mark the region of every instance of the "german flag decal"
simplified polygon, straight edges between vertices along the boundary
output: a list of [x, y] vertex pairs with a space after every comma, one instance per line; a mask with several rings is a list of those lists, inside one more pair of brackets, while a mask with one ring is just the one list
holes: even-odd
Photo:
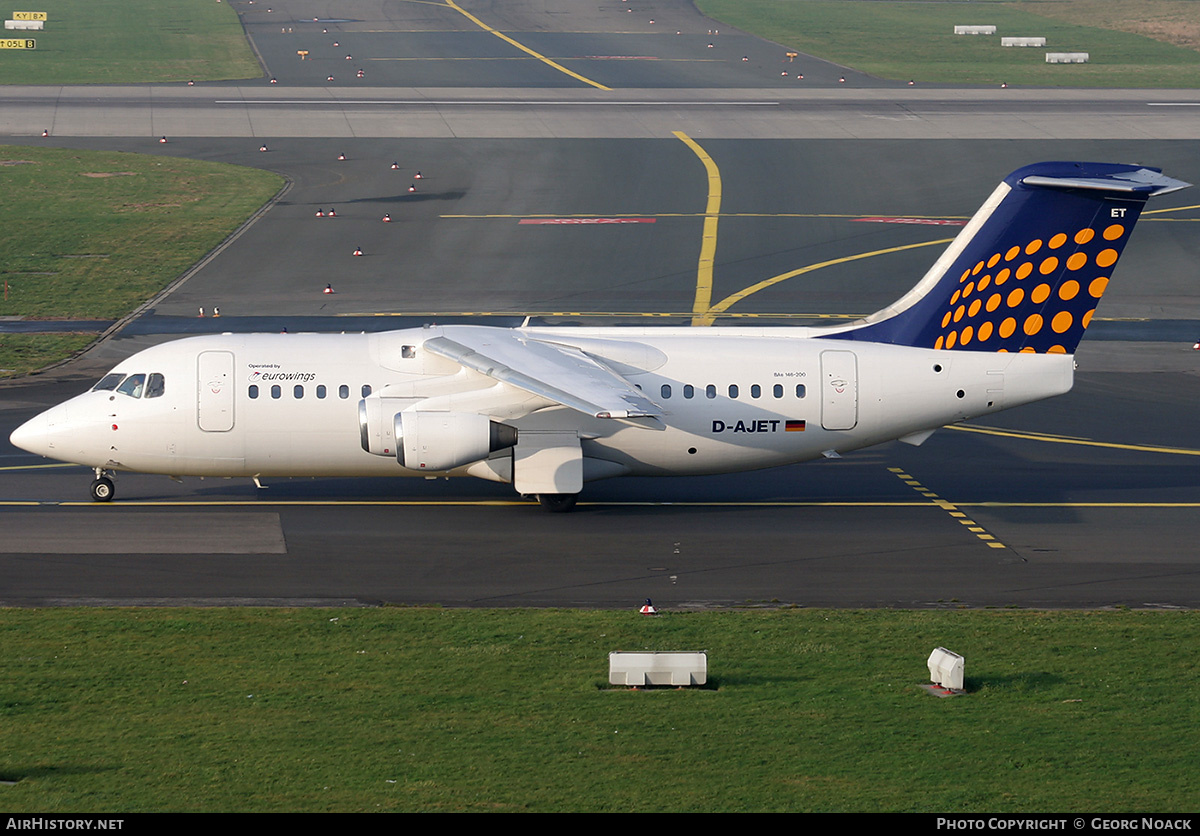
[[806, 428], [806, 420], [787, 420], [785, 426], [785, 432], [803, 432]]

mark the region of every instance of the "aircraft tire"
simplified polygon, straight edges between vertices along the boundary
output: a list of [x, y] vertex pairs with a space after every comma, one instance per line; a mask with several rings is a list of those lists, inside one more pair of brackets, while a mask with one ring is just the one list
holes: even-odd
[[101, 477], [93, 481], [91, 488], [91, 495], [93, 500], [97, 502], [108, 502], [112, 500], [115, 494], [115, 487], [113, 481], [106, 477]]
[[561, 513], [568, 512], [574, 508], [578, 498], [578, 494], [538, 494], [537, 498], [542, 508], [553, 513]]

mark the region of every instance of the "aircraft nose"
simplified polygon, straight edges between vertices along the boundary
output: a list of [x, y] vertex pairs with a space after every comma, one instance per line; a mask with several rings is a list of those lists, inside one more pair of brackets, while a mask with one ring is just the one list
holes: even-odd
[[65, 419], [64, 407], [60, 406], [39, 414], [24, 423], [11, 432], [9, 440], [14, 446], [34, 454], [54, 457], [53, 431], [54, 425]]

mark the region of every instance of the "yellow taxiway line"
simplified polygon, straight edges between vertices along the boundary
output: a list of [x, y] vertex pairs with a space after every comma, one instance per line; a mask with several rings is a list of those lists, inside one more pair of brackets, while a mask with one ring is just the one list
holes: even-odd
[[[332, 314], [336, 317], [416, 317], [434, 320], [452, 317], [560, 317], [593, 318], [685, 318], [694, 316], [692, 312], [582, 311], [522, 311], [448, 311], [348, 312]], [[722, 313], [721, 318], [742, 319], [792, 319], [815, 320], [852, 320], [867, 316], [861, 313]]]
[[[877, 217], [877, 213], [868, 214], [860, 213], [788, 213], [784, 212], [726, 213], [693, 212], [689, 213], [649, 213], [637, 212], [593, 213], [507, 213], [473, 214], [444, 214], [437, 216], [441, 219], [516, 219], [621, 217], [625, 216], [645, 218], [693, 218], [714, 216], [720, 218], [784, 218], [807, 219], [860, 219]], [[928, 220], [970, 220], [964, 216], [920, 215], [907, 214], [905, 218]]]
[[[765, 501], [676, 501], [636, 500], [580, 501], [578, 506], [631, 507], [664, 507], [819, 508], [919, 508], [943, 511], [962, 508], [1083, 508], [1172, 510], [1200, 508], [1200, 502], [1143, 501], [1139, 502], [1098, 502], [1081, 501], [1047, 502], [993, 501], [951, 502], [939, 500], [882, 501], [789, 501], [785, 500]], [[84, 500], [61, 501], [51, 500], [0, 500], [0, 507], [28, 506], [81, 508], [202, 507], [413, 507], [536, 507], [536, 503], [528, 500], [363, 500], [341, 499], [317, 500], [273, 500], [256, 498], [241, 500], [116, 500], [104, 503]]]
[[45, 464], [23, 465], [8, 466], [0, 467], [0, 472], [5, 471], [20, 471], [40, 469], [70, 468], [77, 467], [86, 467], [83, 465], [79, 465], [68, 463], [56, 463], [54, 464]]
[[1044, 442], [1141, 452], [1161, 453], [1173, 455], [1200, 456], [1200, 450], [1184, 448], [1176, 448], [1146, 445], [1126, 444], [1097, 441], [1089, 439], [1037, 433], [1005, 430], [997, 428], [966, 425], [947, 425], [947, 429], [966, 432]]
[[565, 74], [593, 87], [603, 90], [610, 90], [610, 88], [583, 76], [566, 68], [549, 58], [527, 47], [510, 37], [486, 24], [481, 20], [465, 10], [452, 0], [445, 0], [447, 6], [462, 14], [478, 26], [520, 50]]
[[725, 313], [729, 307], [753, 294], [792, 278], [830, 266], [878, 256], [932, 245], [948, 243], [954, 239], [939, 239], [930, 241], [877, 250], [834, 259], [802, 267], [753, 284], [729, 296], [708, 308], [695, 324], [710, 325], [717, 316]]
[[702, 241], [697, 270], [697, 278], [693, 309], [693, 325], [708, 324], [697, 321], [707, 313], [711, 302], [713, 275], [722, 190], [720, 172], [715, 162], [700, 145], [682, 131], [673, 131], [674, 135], [686, 144], [701, 161], [706, 170], [708, 189], [702, 236]]

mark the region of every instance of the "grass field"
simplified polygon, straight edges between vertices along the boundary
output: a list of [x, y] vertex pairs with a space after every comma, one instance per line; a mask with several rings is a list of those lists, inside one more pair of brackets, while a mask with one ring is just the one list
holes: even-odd
[[[896, 0], [697, 0], [697, 6], [707, 15], [789, 47], [884, 78], [946, 84], [1013, 84], [1046, 86], [1194, 88], [1200, 86], [1200, 5], [1193, 0], [1141, 0], [1136, 5], [1108, 0], [970, 0], [927, 3]], [[1090, 53], [1090, 62], [1082, 65], [1046, 65], [1046, 51], [1081, 51]], [[1047, 48], [1001, 48], [1000, 36], [1046, 36]], [[996, 24], [997, 36], [955, 36], [952, 31], [955, 24]]]
[[230, 4], [199, 0], [48, 0], [33, 5], [48, 15], [44, 31], [7, 33], [36, 39], [36, 50], [0, 50], [0, 79], [5, 84], [106, 84], [259, 78], [263, 73], [247, 42], [240, 21]]
[[[765, 610], [643, 616], [627, 611], [380, 609], [322, 610], [50, 609], [0, 611], [0, 773], [0, 805], [11, 813], [90, 811], [662, 811], [1191, 812], [1200, 804], [1200, 715], [1195, 650], [1200, 614], [1180, 612], [861, 611]], [[607, 686], [607, 653], [616, 650], [708, 650], [710, 685], [704, 689], [631, 691]], [[924, 693], [925, 659], [938, 644], [965, 655], [968, 695], [940, 700]]]
[[[145, 301], [223, 240], [282, 186], [282, 177], [254, 169], [166, 157], [0, 145], [0, 185], [7, 197], [0, 205], [0, 276], [6, 284], [6, 299], [0, 302], [0, 316], [64, 319], [117, 319]], [[0, 334], [0, 370], [0, 374], [20, 373], [44, 365], [47, 347], [63, 338], [57, 336], [15, 337]]]

